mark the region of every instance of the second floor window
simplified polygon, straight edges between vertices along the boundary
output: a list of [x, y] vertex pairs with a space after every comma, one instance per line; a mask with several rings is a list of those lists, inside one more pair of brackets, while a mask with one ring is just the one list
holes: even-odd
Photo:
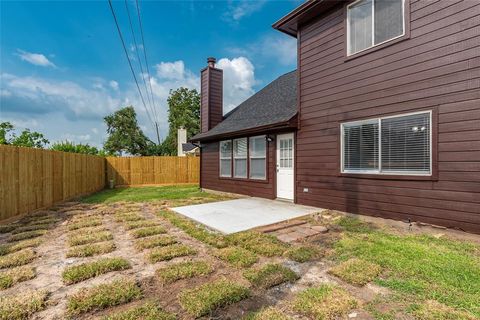
[[347, 6], [347, 48], [348, 56], [369, 48], [375, 46], [404, 35], [404, 0], [358, 0]]

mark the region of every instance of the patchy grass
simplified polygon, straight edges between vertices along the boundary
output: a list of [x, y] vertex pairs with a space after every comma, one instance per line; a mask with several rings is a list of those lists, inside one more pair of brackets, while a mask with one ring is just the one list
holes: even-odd
[[135, 241], [135, 246], [138, 250], [151, 249], [149, 248], [160, 247], [170, 245], [176, 243], [177, 243], [177, 241], [173, 236], [165, 235], [154, 235], [154, 236], [143, 238], [141, 238]]
[[293, 319], [285, 314], [285, 312], [275, 307], [267, 307], [257, 312], [250, 314], [243, 319], [246, 320], [288, 320]]
[[101, 319], [106, 320], [137, 320], [141, 319], [146, 320], [173, 320], [177, 319], [175, 315], [171, 313], [165, 311], [157, 304], [153, 302], [147, 302], [147, 303], [128, 309], [124, 311], [107, 316]]
[[68, 229], [71, 231], [75, 230], [89, 227], [93, 227], [102, 225], [102, 220], [100, 219], [83, 219], [80, 221], [78, 221], [71, 223], [68, 224]]
[[204, 228], [185, 218], [181, 217], [175, 213], [170, 211], [164, 210], [159, 213], [159, 217], [160, 216], [166, 219], [175, 226], [183, 230], [189, 235], [194, 238], [200, 241], [217, 248], [225, 248], [228, 244], [223, 236], [217, 233], [208, 230]]
[[44, 309], [46, 305], [46, 300], [48, 296], [48, 293], [44, 291], [32, 291], [28, 292], [22, 292], [17, 295], [0, 297], [0, 320], [21, 320], [30, 318], [33, 314]]
[[238, 247], [226, 247], [228, 248], [219, 249], [213, 254], [222, 260], [223, 260], [236, 267], [250, 267], [259, 260], [256, 254], [249, 251], [245, 249]]
[[172, 283], [176, 281], [182, 279], [186, 279], [206, 275], [212, 272], [213, 268], [206, 262], [202, 261], [196, 261], [194, 262], [182, 262], [166, 266], [157, 270], [156, 273], [163, 283]]
[[160, 234], [166, 233], [166, 229], [164, 227], [160, 226], [155, 226], [151, 227], [147, 227], [143, 228], [135, 229], [129, 233], [135, 238], [141, 238], [150, 236]]
[[47, 231], [48, 230], [32, 230], [34, 231], [29, 231], [16, 234], [12, 235], [9, 239], [8, 241], [11, 242], [34, 238], [44, 235]]
[[201, 191], [198, 185], [175, 185], [173, 186], [145, 187], [117, 188], [104, 190], [83, 199], [82, 202], [93, 203], [107, 203], [123, 201], [140, 202], [146, 202], [164, 200], [181, 200], [195, 198], [199, 198], [205, 201], [212, 201], [221, 199], [225, 197]]
[[238, 302], [250, 296], [250, 292], [248, 288], [231, 281], [223, 280], [219, 280], [214, 282], [208, 283], [193, 289], [182, 291], [179, 295], [179, 301], [182, 307], [190, 314], [195, 317], [200, 317], [226, 305]]
[[8, 233], [12, 231], [20, 225], [18, 222], [14, 222], [16, 223], [12, 223], [4, 225], [0, 225], [0, 232], [1, 234], [6, 233]]
[[197, 254], [196, 250], [188, 246], [181, 244], [173, 244], [168, 246], [155, 248], [150, 251], [148, 255], [148, 260], [152, 263], [157, 263], [155, 262], [170, 260], [176, 257], [192, 255]]
[[357, 258], [353, 258], [343, 262], [329, 270], [329, 273], [351, 284], [358, 286], [362, 286], [370, 282], [379, 276], [382, 270], [382, 269], [379, 265]]
[[36, 274], [35, 269], [29, 266], [21, 266], [4, 271], [0, 272], [0, 289], [6, 289], [12, 286], [17, 283], [29, 280], [35, 278]]
[[5, 255], [0, 257], [0, 269], [5, 268], [20, 266], [24, 265], [31, 262], [36, 256], [35, 252], [30, 248], [26, 248], [26, 249]]
[[108, 253], [114, 251], [116, 247], [113, 242], [104, 242], [100, 243], [88, 244], [84, 245], [71, 247], [66, 254], [67, 257], [88, 257], [96, 255]]
[[480, 318], [480, 306], [477, 301], [480, 294], [480, 245], [452, 240], [445, 237], [440, 238], [424, 235], [409, 235], [405, 236], [392, 234], [385, 231], [374, 229], [355, 218], [342, 218], [339, 223], [346, 231], [341, 239], [335, 244], [335, 250], [340, 260], [346, 260], [353, 257], [361, 258], [381, 266], [385, 271], [385, 275], [380, 279], [376, 280], [377, 284], [390, 288], [407, 300], [418, 302], [429, 300], [436, 300], [441, 303], [459, 310], [464, 310]]
[[247, 231], [243, 232], [237, 233], [227, 236], [227, 240], [230, 244], [239, 246], [263, 256], [270, 257], [277, 256], [281, 256], [285, 252], [288, 247], [283, 243], [273, 236], [254, 231]]
[[70, 235], [69, 239], [68, 240], [68, 244], [71, 246], [81, 245], [111, 240], [113, 239], [113, 235], [108, 231], [102, 231], [104, 232], [100, 232], [88, 234], [76, 234]]
[[13, 229], [12, 234], [16, 234], [25, 232], [29, 231], [42, 230], [46, 230], [48, 229], [53, 225], [49, 223], [47, 224], [43, 224], [29, 225], [18, 227], [14, 230]]
[[290, 269], [280, 264], [268, 264], [259, 268], [247, 270], [244, 273], [245, 278], [251, 282], [255, 287], [263, 288], [265, 289], [281, 284], [285, 282], [292, 282], [296, 281], [300, 277]]
[[110, 307], [126, 303], [138, 299], [142, 298], [142, 291], [135, 281], [130, 279], [119, 279], [112, 282], [92, 287], [81, 289], [76, 293], [68, 298], [67, 305], [67, 312], [73, 316], [88, 312], [95, 310], [101, 310]]
[[457, 310], [442, 304], [434, 300], [427, 300], [422, 304], [415, 307], [413, 313], [416, 319], [421, 320], [473, 320], [477, 318], [466, 312]]
[[285, 256], [294, 261], [302, 263], [305, 262], [314, 260], [320, 258], [322, 253], [321, 252], [318, 247], [310, 246], [296, 246], [289, 249], [284, 253]]
[[292, 304], [292, 309], [308, 317], [316, 319], [323, 319], [327, 320], [340, 318], [345, 316], [349, 311], [357, 306], [357, 301], [350, 296], [347, 292], [340, 288], [329, 285], [320, 285], [322, 286], [307, 289], [299, 293], [295, 298]]
[[120, 258], [105, 258], [92, 262], [85, 263], [75, 266], [68, 267], [63, 271], [62, 276], [64, 283], [71, 284], [83, 281], [109, 272], [123, 270], [131, 268], [130, 263], [126, 259]]
[[1, 256], [21, 250], [27, 248], [32, 247], [36, 247], [42, 243], [42, 240], [39, 238], [32, 238], [34, 239], [29, 239], [21, 241], [14, 243], [12, 243], [0, 245], [0, 256]]
[[116, 214], [114, 219], [115, 219], [116, 222], [128, 222], [141, 221], [146, 220], [144, 217], [138, 214], [134, 213], [119, 213], [121, 214]]
[[128, 230], [146, 227], [152, 227], [157, 226], [160, 224], [156, 221], [150, 220], [141, 220], [139, 221], [132, 221], [126, 222], [124, 226]]

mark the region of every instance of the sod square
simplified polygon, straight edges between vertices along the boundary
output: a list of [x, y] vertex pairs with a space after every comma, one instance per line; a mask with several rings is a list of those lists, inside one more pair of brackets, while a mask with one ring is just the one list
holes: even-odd
[[138, 221], [131, 221], [125, 222], [124, 227], [128, 230], [146, 227], [152, 227], [157, 226], [160, 224], [156, 221], [152, 220], [140, 220]]
[[115, 221], [118, 222], [128, 222], [137, 221], [146, 220], [144, 217], [138, 214], [127, 213], [123, 213], [121, 214], [116, 214], [115, 217]]
[[22, 292], [18, 294], [11, 296], [6, 296], [0, 297], [0, 320], [19, 320], [28, 319], [35, 313], [44, 309], [46, 305], [46, 301], [48, 296], [48, 293], [44, 291], [30, 291], [26, 292]]
[[82, 219], [82, 220], [74, 222], [69, 223], [68, 226], [68, 230], [72, 231], [75, 230], [84, 228], [89, 227], [93, 227], [102, 225], [102, 223], [103, 223], [101, 219]]
[[239, 246], [263, 256], [270, 257], [277, 256], [281, 256], [285, 252], [288, 247], [283, 243], [273, 236], [264, 234], [260, 232], [252, 231], [246, 231], [229, 235], [226, 240], [231, 244]]
[[114, 251], [116, 247], [113, 242], [109, 241], [107, 242], [100, 242], [96, 243], [77, 246], [72, 247], [67, 251], [66, 256], [69, 257], [88, 257], [108, 253]]
[[357, 301], [353, 298], [344, 290], [334, 286], [328, 285], [320, 285], [322, 286], [307, 289], [301, 292], [297, 295], [292, 303], [292, 309], [310, 318], [330, 320], [336, 319], [341, 317], [345, 317], [349, 312], [349, 311], [357, 306]]
[[164, 227], [160, 226], [154, 226], [152, 227], [148, 227], [136, 229], [132, 230], [130, 233], [134, 238], [141, 238], [158, 234], [161, 234], [166, 233], [166, 229]]
[[156, 274], [163, 283], [172, 283], [178, 280], [192, 278], [194, 277], [207, 275], [213, 271], [211, 265], [206, 262], [202, 261], [190, 261], [188, 262], [182, 262], [170, 265], [166, 267], [159, 268], [156, 272]]
[[43, 235], [48, 231], [45, 230], [35, 230], [31, 231], [28, 231], [12, 235], [9, 239], [8, 241], [11, 242], [13, 242], [28, 239], [39, 237]]
[[233, 266], [238, 267], [250, 267], [259, 260], [256, 254], [250, 251], [240, 247], [228, 247], [226, 248], [219, 249], [213, 254], [217, 257], [222, 260], [227, 262]]
[[81, 234], [83, 233], [71, 235], [68, 240], [68, 244], [71, 246], [81, 245], [105, 241], [113, 239], [113, 235], [108, 231], [101, 231], [103, 232], [99, 232], [87, 234]]
[[53, 225], [49, 223], [47, 224], [43, 224], [29, 225], [18, 227], [14, 230], [13, 229], [12, 234], [16, 234], [25, 232], [29, 231], [42, 230], [46, 230], [48, 229]]
[[356, 258], [352, 258], [330, 269], [328, 272], [347, 282], [354, 285], [358, 286], [362, 286], [375, 279], [381, 273], [382, 269], [379, 265], [360, 259]]
[[294, 319], [290, 317], [286, 315], [285, 316], [285, 312], [277, 308], [273, 307], [266, 307], [268, 308], [264, 308], [257, 312], [248, 315], [243, 319], [246, 320], [292, 320]]
[[73, 266], [68, 267], [63, 271], [62, 276], [64, 283], [71, 284], [83, 281], [109, 272], [123, 270], [131, 268], [130, 263], [126, 259], [120, 258], [104, 258], [96, 261], [85, 263], [79, 265]]
[[0, 245], [0, 256], [6, 255], [6, 254], [18, 251], [27, 248], [32, 247], [36, 247], [42, 243], [42, 239], [38, 238], [31, 238], [33, 239], [29, 239], [11, 243]]
[[133, 307], [123, 311], [106, 316], [101, 319], [106, 320], [141, 320], [139, 319], [148, 320], [174, 320], [178, 318], [173, 314], [165, 311], [157, 304], [153, 302], [148, 302], [141, 305]]
[[462, 310], [457, 310], [453, 308], [440, 303], [434, 300], [427, 300], [414, 308], [413, 312], [412, 312], [417, 320], [472, 320], [479, 319], [472, 315]]
[[250, 296], [250, 290], [247, 288], [234, 282], [225, 280], [220, 280], [205, 284], [193, 289], [182, 291], [179, 295], [179, 301], [181, 306], [190, 314], [195, 317], [200, 317], [210, 313], [217, 309], [240, 301]]
[[290, 269], [280, 264], [267, 264], [262, 267], [248, 270], [247, 269], [244, 273], [245, 278], [251, 282], [253, 286], [266, 289], [286, 282], [292, 282], [296, 281], [300, 277]]
[[0, 271], [0, 289], [6, 289], [12, 286], [17, 283], [29, 280], [35, 278], [36, 274], [35, 269], [29, 266], [21, 266], [15, 268], [9, 269], [5, 271]]
[[305, 262], [314, 260], [320, 258], [321, 254], [321, 252], [317, 247], [311, 246], [296, 246], [292, 248], [291, 248], [285, 252], [285, 256], [294, 261], [302, 263]]
[[30, 248], [27, 248], [20, 251], [15, 252], [2, 256], [0, 256], [0, 269], [5, 268], [20, 266], [24, 265], [33, 261], [36, 256], [34, 250]]
[[142, 297], [142, 291], [135, 281], [131, 279], [119, 279], [114, 281], [92, 287], [80, 289], [78, 292], [68, 297], [67, 304], [67, 311], [69, 315], [73, 316], [92, 311], [101, 310], [110, 307], [130, 302], [131, 301], [139, 299]]
[[177, 241], [173, 236], [167, 235], [156, 235], [152, 236], [138, 239], [135, 242], [135, 246], [138, 250], [151, 249], [149, 248], [160, 247], [170, 245], [176, 243], [177, 243]]
[[13, 223], [5, 225], [0, 225], [0, 233], [8, 233], [12, 231], [20, 225], [17, 221], [16, 223]]
[[197, 252], [196, 250], [188, 246], [181, 244], [174, 244], [169, 246], [153, 248], [148, 254], [148, 260], [152, 263], [157, 263], [155, 262], [170, 260], [177, 257], [192, 255], [196, 254]]

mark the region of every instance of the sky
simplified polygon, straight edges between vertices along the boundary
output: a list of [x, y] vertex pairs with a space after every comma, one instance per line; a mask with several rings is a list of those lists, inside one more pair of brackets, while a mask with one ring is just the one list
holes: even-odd
[[[0, 122], [11, 121], [19, 131], [27, 128], [43, 133], [50, 142], [67, 140], [101, 147], [106, 137], [106, 128], [103, 117], [126, 105], [134, 105], [140, 126], [152, 141], [157, 140], [151, 119], [159, 123], [161, 140], [166, 136], [168, 129], [167, 99], [169, 91], [180, 87], [199, 88], [199, 72], [206, 64], [207, 56], [217, 57], [217, 66], [224, 70], [224, 114], [279, 76], [296, 68], [296, 39], [272, 29], [272, 24], [300, 4], [299, 0], [269, 1], [151, 1], [139, 0], [140, 12], [146, 46], [142, 44], [135, 0], [113, 1], [113, 5], [126, 46], [149, 112], [143, 106], [131, 72], [107, 1], [0, 1]], [[145, 47], [150, 75], [148, 79], [143, 57]], [[147, 98], [146, 90], [152, 85], [153, 104]], [[127, 12], [131, 15], [136, 45], [130, 27]], [[142, 74], [139, 61], [144, 69]]]

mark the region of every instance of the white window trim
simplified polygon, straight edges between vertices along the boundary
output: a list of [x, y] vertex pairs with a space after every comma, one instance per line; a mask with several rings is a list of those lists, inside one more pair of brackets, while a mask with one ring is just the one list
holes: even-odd
[[[432, 157], [432, 110], [427, 111], [423, 111], [408, 113], [382, 117], [342, 123], [340, 124], [341, 136], [340, 138], [341, 142], [340, 148], [341, 158], [341, 173], [356, 174], [365, 174], [388, 175], [396, 175], [403, 176], [401, 175], [416, 176], [432, 176], [432, 164], [433, 166]], [[401, 117], [419, 114], [427, 114], [428, 112], [430, 120], [429, 123], [430, 126], [429, 131], [429, 152], [430, 150], [429, 165], [430, 165], [428, 173], [415, 172], [411, 171], [393, 171], [383, 172], [382, 169], [381, 134], [381, 120], [392, 118], [396, 118]], [[344, 128], [346, 125], [351, 126], [362, 124], [374, 123], [378, 121], [378, 137], [379, 141], [378, 146], [379, 151], [378, 154], [378, 170], [345, 170], [344, 165]]]
[[350, 17], [349, 8], [359, 2], [363, 1], [365, 0], [357, 0], [347, 5], [346, 11], [347, 9], [347, 21], [346, 25], [347, 31], [347, 56], [352, 56], [370, 49], [379, 46], [383, 44], [405, 36], [406, 33], [405, 0], [402, 0], [402, 18], [403, 25], [402, 23], [403, 32], [402, 34], [392, 38], [379, 43], [375, 44], [375, 15], [374, 4], [375, 0], [372, 0], [372, 46], [366, 48], [355, 52], [351, 52], [350, 43], [350, 26], [349, 19]]
[[[266, 135], [263, 135], [259, 136], [253, 136], [248, 138], [248, 146], [249, 150], [248, 154], [248, 163], [249, 167], [248, 174], [249, 179], [256, 180], [267, 180], [267, 162], [268, 144], [266, 141]], [[251, 148], [252, 144], [250, 143], [250, 139], [261, 138], [263, 137], [265, 140], [265, 155], [262, 157], [256, 156], [252, 156]], [[264, 170], [265, 168], [264, 173], [265, 173], [264, 177], [260, 178], [255, 178], [251, 176], [251, 169], [250, 171], [251, 165], [251, 159], [264, 159]]]
[[[219, 142], [219, 176], [222, 178], [231, 178], [232, 176], [232, 162], [233, 144], [232, 140], [223, 140]], [[222, 155], [221, 146], [223, 142], [230, 142], [231, 146], [231, 150], [230, 155], [229, 157], [222, 157]], [[230, 175], [222, 175], [221, 169], [222, 164], [222, 160], [228, 160], [226, 159], [230, 160]]]
[[[240, 138], [232, 140], [232, 144], [233, 164], [233, 177], [236, 178], [240, 179], [244, 179], [248, 178], [249, 171], [248, 168], [248, 147], [249, 147], [248, 143], [249, 139], [245, 137], [246, 138]], [[247, 146], [247, 154], [244, 156], [235, 156], [235, 141], [239, 141], [237, 140], [246, 140]], [[245, 176], [237, 176], [236, 171], [235, 160], [237, 159], [242, 159], [246, 160], [246, 172]]]

